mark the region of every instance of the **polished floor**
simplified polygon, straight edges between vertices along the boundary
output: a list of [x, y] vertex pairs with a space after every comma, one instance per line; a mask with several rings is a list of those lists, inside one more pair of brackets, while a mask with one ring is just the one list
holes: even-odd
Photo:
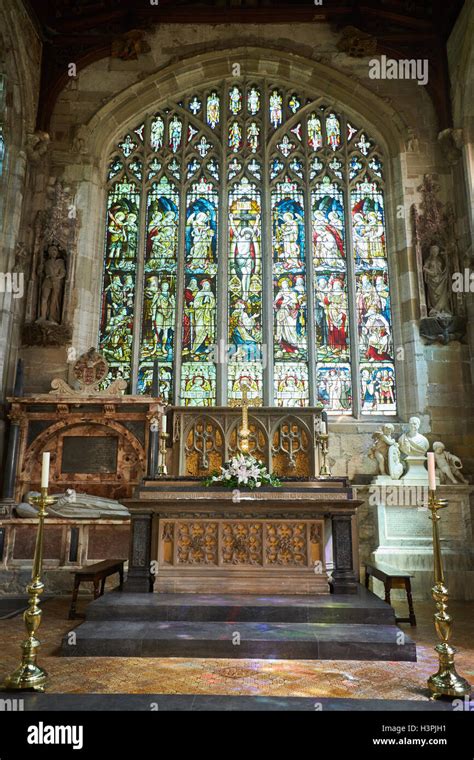
[[[427, 697], [426, 680], [437, 668], [437, 659], [433, 647], [437, 642], [432, 620], [433, 604], [429, 602], [416, 602], [417, 629], [403, 623], [400, 627], [416, 641], [418, 662], [279, 660], [242, 660], [175, 658], [87, 657], [70, 657], [59, 656], [59, 648], [63, 635], [70, 632], [72, 646], [74, 639], [74, 629], [81, 621], [68, 621], [69, 598], [54, 598], [45, 603], [39, 637], [42, 644], [38, 661], [50, 674], [49, 693], [154, 694], [234, 695], [283, 697], [312, 697], [369, 700], [422, 700]], [[474, 683], [474, 602], [452, 602], [449, 608], [455, 622], [452, 642], [459, 650], [456, 659], [458, 671]], [[1, 657], [0, 676], [1, 681], [19, 662], [21, 641], [24, 636], [24, 626], [21, 615], [13, 618], [0, 620]], [[396, 612], [405, 614], [404, 604]]]

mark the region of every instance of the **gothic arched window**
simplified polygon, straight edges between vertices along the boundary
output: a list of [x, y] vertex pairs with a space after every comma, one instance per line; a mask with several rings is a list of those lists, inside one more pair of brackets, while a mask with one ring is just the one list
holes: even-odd
[[322, 99], [315, 100], [275, 83], [254, 80], [206, 87], [157, 110], [128, 132], [116, 146], [108, 165], [108, 194], [100, 346], [109, 363], [112, 377], [120, 375], [130, 381], [131, 392], [149, 393], [154, 360], [159, 360], [160, 391], [174, 404], [210, 406], [241, 398], [244, 384], [251, 399], [259, 398], [268, 406], [308, 406], [321, 402], [328, 412], [339, 415], [392, 415], [396, 413], [392, 328], [385, 238], [382, 153], [368, 133]]

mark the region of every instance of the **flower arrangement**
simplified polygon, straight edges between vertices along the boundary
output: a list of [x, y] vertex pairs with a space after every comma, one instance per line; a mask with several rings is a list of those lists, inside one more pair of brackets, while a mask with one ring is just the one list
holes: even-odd
[[262, 485], [271, 485], [275, 487], [281, 486], [281, 481], [274, 475], [269, 473], [266, 466], [251, 456], [239, 454], [223, 465], [220, 472], [216, 471], [202, 481], [205, 486], [210, 486], [218, 484], [228, 488], [238, 488], [243, 486], [252, 489], [258, 488]]

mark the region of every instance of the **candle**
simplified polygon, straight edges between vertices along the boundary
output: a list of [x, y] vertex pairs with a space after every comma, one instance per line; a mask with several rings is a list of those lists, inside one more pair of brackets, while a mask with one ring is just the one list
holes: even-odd
[[321, 433], [322, 435], [326, 435], [327, 433], [327, 425], [325, 421], [322, 421], [321, 424]]
[[43, 452], [42, 462], [41, 483], [41, 488], [48, 488], [49, 477], [50, 457], [50, 452]]
[[428, 452], [427, 457], [428, 471], [429, 489], [435, 492], [436, 488], [436, 484], [435, 463], [435, 456], [433, 452]]
[[162, 433], [166, 433], [167, 431], [167, 419], [166, 414], [162, 414], [161, 419], [161, 431]]

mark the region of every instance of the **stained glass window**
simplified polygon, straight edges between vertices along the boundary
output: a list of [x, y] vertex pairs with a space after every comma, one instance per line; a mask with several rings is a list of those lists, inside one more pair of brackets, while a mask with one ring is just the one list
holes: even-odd
[[274, 83], [233, 79], [168, 101], [120, 136], [108, 159], [103, 290], [99, 343], [110, 364], [112, 375], [127, 378], [131, 392], [150, 393], [154, 362], [158, 363], [161, 393], [172, 403], [194, 406], [210, 406], [242, 399], [244, 386], [249, 396], [269, 406], [296, 407], [320, 404], [332, 415], [358, 417], [396, 414], [394, 350], [385, 224], [383, 153], [364, 124], [350, 121], [332, 104]]

